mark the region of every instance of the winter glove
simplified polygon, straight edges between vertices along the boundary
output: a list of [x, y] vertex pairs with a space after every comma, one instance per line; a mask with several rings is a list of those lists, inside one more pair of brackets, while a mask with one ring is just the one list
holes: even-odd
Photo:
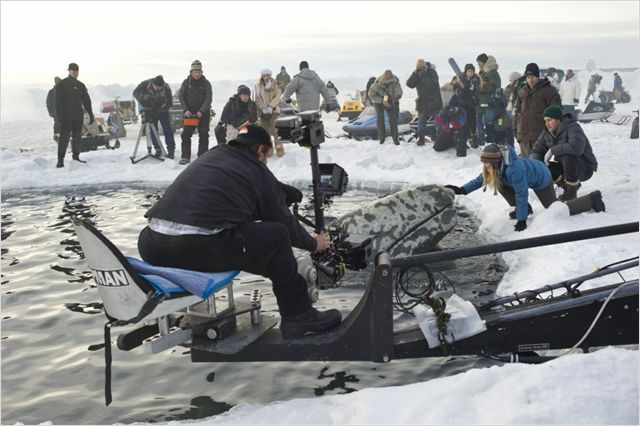
[[87, 124], [92, 125], [94, 123], [95, 119], [94, 115], [91, 113], [89, 113], [89, 123]]
[[453, 185], [445, 185], [445, 188], [451, 189], [457, 195], [466, 195], [467, 193], [463, 188]]
[[553, 157], [553, 154], [551, 149], [547, 149], [549, 150], [545, 153], [544, 159], [544, 163], [547, 165], [549, 165], [550, 162], [552, 157]]
[[281, 187], [285, 195], [285, 203], [289, 206], [295, 203], [299, 203], [302, 201], [303, 195], [301, 191], [294, 187], [286, 184], [281, 183]]
[[574, 98], [573, 101], [574, 104], [578, 104], [579, 103], [579, 99]]
[[514, 229], [516, 232], [520, 232], [526, 229], [527, 228], [526, 221], [527, 220], [519, 220], [516, 224]]

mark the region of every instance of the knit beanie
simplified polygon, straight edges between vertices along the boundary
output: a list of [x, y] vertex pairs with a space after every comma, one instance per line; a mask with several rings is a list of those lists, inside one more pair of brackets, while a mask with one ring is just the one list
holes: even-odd
[[309, 67], [309, 65], [307, 61], [301, 61], [299, 65], [299, 69], [300, 71], [304, 69], [308, 69]]
[[538, 77], [540, 77], [539, 66], [535, 63], [530, 63], [526, 66], [524, 75], [532, 75]]
[[266, 68], [262, 70], [261, 71], [261, 75], [267, 75], [271, 76], [272, 75], [272, 71], [270, 69]]
[[554, 119], [561, 120], [563, 115], [563, 112], [560, 106], [556, 105], [551, 105], [545, 109], [543, 113], [543, 117], [549, 117]]
[[474, 70], [475, 73], [475, 66], [473, 64], [469, 63], [467, 64], [466, 64], [464, 68], [464, 72], [465, 72], [469, 69]]
[[483, 162], [487, 162], [491, 163], [496, 166], [500, 165], [502, 161], [502, 155], [499, 147], [495, 144], [491, 143], [486, 145], [482, 152], [479, 159]]
[[196, 60], [192, 62], [191, 67], [191, 71], [197, 70], [198, 71], [202, 71], [202, 65], [200, 61], [198, 60]]
[[245, 85], [240, 85], [237, 90], [237, 94], [240, 95], [242, 94], [251, 95], [251, 91], [250, 88]]
[[487, 54], [483, 53], [481, 53], [481, 54], [477, 56], [476, 61], [483, 62], [481, 63], [486, 63], [488, 59], [488, 58]]
[[75, 63], [70, 63], [68, 66], [68, 70], [80, 71], [79, 70], [79, 66]]
[[161, 87], [165, 85], [165, 83], [162, 75], [157, 75], [152, 81], [152, 83], [153, 85]]
[[416, 69], [424, 69], [427, 67], [424, 59], [418, 59], [416, 62]]

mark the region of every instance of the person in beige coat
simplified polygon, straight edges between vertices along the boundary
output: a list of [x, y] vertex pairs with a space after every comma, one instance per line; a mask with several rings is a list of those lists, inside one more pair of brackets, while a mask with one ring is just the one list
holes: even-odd
[[281, 158], [284, 154], [284, 148], [283, 144], [277, 142], [277, 131], [275, 126], [275, 122], [278, 118], [280, 114], [279, 102], [281, 94], [281, 90], [276, 81], [272, 77], [272, 71], [269, 69], [262, 69], [261, 76], [255, 86], [254, 94], [259, 118], [258, 124], [266, 130], [271, 136], [274, 142], [274, 147], [276, 154]]
[[398, 78], [393, 74], [391, 70], [386, 70], [373, 84], [369, 90], [368, 97], [371, 101], [376, 112], [378, 133], [380, 144], [384, 144], [386, 135], [385, 128], [385, 111], [389, 119], [389, 126], [394, 145], [399, 145], [398, 126], [399, 101], [402, 96], [402, 89]]

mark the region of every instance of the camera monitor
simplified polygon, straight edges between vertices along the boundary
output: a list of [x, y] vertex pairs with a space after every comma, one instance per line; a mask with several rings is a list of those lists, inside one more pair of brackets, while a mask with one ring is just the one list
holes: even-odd
[[341, 196], [346, 191], [348, 182], [348, 175], [344, 169], [338, 165], [333, 163], [321, 163], [319, 166], [320, 175], [319, 184], [319, 190], [328, 197], [337, 196]]

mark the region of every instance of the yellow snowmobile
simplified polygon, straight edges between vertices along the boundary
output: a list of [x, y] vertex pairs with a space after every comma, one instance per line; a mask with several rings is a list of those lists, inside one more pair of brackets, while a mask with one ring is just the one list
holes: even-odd
[[362, 112], [364, 110], [364, 106], [360, 100], [345, 100], [339, 113], [338, 122], [343, 117], [347, 117], [348, 121], [358, 117]]

